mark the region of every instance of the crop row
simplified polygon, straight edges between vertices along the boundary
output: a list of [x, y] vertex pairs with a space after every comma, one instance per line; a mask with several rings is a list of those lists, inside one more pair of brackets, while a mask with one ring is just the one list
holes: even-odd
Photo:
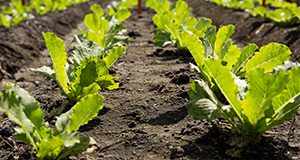
[[24, 4], [25, 0], [11, 0], [9, 6], [1, 6], [2, 13], [1, 11], [0, 16], [0, 26], [10, 27], [11, 26], [16, 25], [23, 21], [34, 18], [34, 14], [31, 12], [34, 12], [40, 15], [43, 15], [49, 12], [53, 12], [63, 10], [69, 6], [85, 2], [88, 0], [31, 0], [27, 3]]
[[176, 4], [172, 5], [166, 0], [148, 0], [147, 5], [157, 12], [152, 20], [158, 29], [153, 41], [158, 45], [162, 46], [170, 44], [175, 44], [179, 50], [188, 50], [192, 55], [196, 63], [190, 65], [199, 75], [200, 79], [193, 81], [190, 86], [188, 111], [195, 119], [206, 120], [210, 121], [217, 118], [221, 118], [225, 119], [232, 124], [233, 131], [243, 135], [250, 142], [257, 142], [262, 134], [266, 131], [290, 118], [296, 112], [300, 102], [300, 64], [290, 61], [291, 52], [287, 46], [277, 43], [271, 43], [260, 48], [255, 44], [252, 43], [241, 49], [233, 41], [230, 37], [234, 32], [234, 26], [230, 25], [224, 26], [218, 29], [213, 25], [211, 20], [207, 18], [196, 18], [191, 15], [191, 8], [182, 0], [178, 0]]
[[[49, 77], [55, 80], [59, 86], [63, 94], [67, 97], [69, 104], [74, 105], [70, 110], [56, 117], [55, 129], [51, 128], [48, 123], [43, 120], [43, 113], [38, 102], [25, 90], [14, 84], [8, 84], [7, 89], [0, 92], [0, 111], [5, 113], [9, 119], [18, 125], [15, 129], [17, 137], [24, 142], [31, 145], [36, 153], [38, 158], [43, 159], [62, 159], [72, 154], [78, 154], [85, 150], [93, 140], [91, 137], [80, 137], [77, 131], [79, 127], [87, 123], [96, 116], [103, 107], [104, 97], [99, 94], [99, 90], [107, 89], [112, 90], [118, 88], [118, 83], [114, 82], [119, 78], [109, 74], [109, 69], [121, 55], [125, 52], [127, 43], [129, 42], [129, 37], [125, 35], [126, 31], [122, 23], [125, 20], [132, 14], [128, 9], [137, 4], [131, 1], [122, 1], [118, 2], [114, 2], [107, 8], [105, 13], [100, 5], [95, 4], [91, 6], [92, 13], [85, 16], [84, 22], [87, 29], [82, 31], [79, 35], [75, 35], [73, 40], [71, 53], [68, 58], [66, 51], [64, 41], [53, 33], [48, 32], [43, 34], [53, 65], [52, 68], [46, 66], [36, 69], [31, 70]], [[63, 110], [65, 106], [61, 106], [62, 111]]]
[[253, 16], [258, 16], [266, 18], [274, 21], [278, 23], [287, 24], [291, 25], [292, 24], [299, 23], [300, 21], [300, 8], [298, 8], [297, 4], [292, 2], [288, 2], [285, 0], [241, 0], [243, 1], [237, 0], [233, 0], [229, 1], [225, 0], [209, 0], [212, 2], [218, 5], [229, 8], [240, 9], [244, 10]]

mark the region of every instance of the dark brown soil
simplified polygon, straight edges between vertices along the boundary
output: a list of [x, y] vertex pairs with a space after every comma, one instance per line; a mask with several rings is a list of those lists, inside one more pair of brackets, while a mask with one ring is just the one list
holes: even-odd
[[[271, 160], [300, 159], [300, 119], [299, 115], [295, 116], [294, 121], [289, 121], [265, 134], [257, 145], [249, 145], [242, 150], [229, 145], [235, 139], [239, 139], [240, 135], [234, 135], [229, 132], [229, 125], [220, 119], [210, 123], [193, 120], [186, 112], [185, 107], [188, 96], [189, 82], [197, 77], [194, 73], [190, 72], [188, 63], [192, 62], [192, 58], [178, 51], [172, 47], [162, 49], [155, 47], [151, 40], [155, 32], [155, 28], [151, 21], [154, 12], [144, 9], [144, 13], [139, 16], [133, 9], [131, 18], [125, 22], [131, 41], [126, 52], [112, 68], [112, 72], [120, 77], [120, 89], [102, 92], [105, 97], [105, 108], [99, 115], [87, 125], [80, 129], [81, 134], [92, 136], [97, 142], [94, 152], [82, 154], [77, 157], [69, 157], [73, 159], [128, 159], [151, 159], [155, 160], [166, 159], [202, 159], [213, 160], [218, 159], [222, 160], [231, 159], [264, 159]], [[17, 30], [24, 30], [24, 28], [30, 28], [31, 22], [20, 25], [13, 34], [7, 34], [4, 42], [11, 41], [15, 43], [6, 54], [15, 55], [28, 55], [28, 59], [24, 58], [23, 63], [16, 63], [18, 68], [3, 68], [6, 76], [4, 80], [17, 82], [39, 100], [46, 114], [46, 119], [52, 122], [53, 115], [49, 114], [53, 108], [58, 108], [65, 98], [61, 95], [57, 86], [54, 82], [48, 79], [34, 74], [28, 71], [28, 67], [38, 67], [42, 65], [51, 65], [50, 58], [41, 52], [45, 48], [40, 34], [37, 30], [29, 29], [27, 34], [20, 34]], [[16, 140], [13, 136], [12, 123], [5, 118], [0, 118], [0, 137], [0, 159], [35, 159], [29, 147]], [[213, 19], [216, 25], [230, 23], [221, 21], [225, 15], [234, 18], [235, 12], [212, 5], [204, 1], [192, 0], [187, 0], [194, 9], [195, 15], [200, 16], [206, 11], [205, 16], [210, 17], [219, 15], [219, 21]], [[63, 31], [57, 28], [57, 19], [51, 14], [36, 19], [36, 23], [43, 23], [42, 19], [47, 19], [55, 24], [53, 28], [46, 28], [64, 36], [66, 40], [70, 38], [70, 29]], [[40, 49], [28, 49], [26, 53], [22, 54], [16, 48], [20, 47], [20, 39], [24, 42], [29, 41]], [[5, 57], [0, 54], [7, 66], [18, 60], [15, 56], [9, 56]], [[87, 10], [78, 6], [59, 14], [66, 19], [65, 14], [78, 9], [84, 14]], [[72, 27], [82, 21], [83, 14], [79, 20], [71, 20]], [[234, 40], [246, 45], [246, 38], [242, 41], [238, 40], [239, 36], [235, 35]], [[31, 33], [37, 32], [38, 41], [31, 37]], [[237, 152], [241, 152], [239, 158], [232, 158]], [[260, 19], [253, 19], [252, 22], [260, 22]], [[25, 36], [19, 39], [12, 35]], [[73, 13], [67, 17], [72, 19]], [[0, 35], [6, 32], [0, 31]], [[0, 45], [0, 51], [4, 48]], [[225, 14], [230, 12], [234, 15]], [[236, 24], [238, 29], [240, 24]]]

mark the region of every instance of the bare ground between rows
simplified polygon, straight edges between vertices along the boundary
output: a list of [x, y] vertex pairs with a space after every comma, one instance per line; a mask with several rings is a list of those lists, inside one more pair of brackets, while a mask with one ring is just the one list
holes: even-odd
[[[212, 123], [197, 121], [192, 120], [186, 113], [185, 106], [187, 99], [188, 84], [192, 79], [196, 78], [196, 74], [189, 72], [188, 62], [193, 62], [191, 57], [179, 52], [174, 48], [170, 47], [162, 50], [155, 47], [151, 42], [155, 29], [151, 21], [154, 12], [146, 10], [142, 16], [138, 16], [135, 11], [130, 19], [125, 24], [132, 39], [127, 51], [115, 65], [111, 71], [120, 77], [120, 89], [113, 91], [103, 92], [105, 99], [105, 108], [99, 115], [87, 125], [81, 128], [82, 134], [88, 135], [94, 137], [98, 143], [97, 147], [93, 153], [80, 155], [79, 157], [87, 159], [208, 159], [240, 159], [229, 157], [225, 152], [235, 151], [229, 144], [231, 137], [236, 139], [236, 136], [229, 133], [228, 124], [221, 120], [217, 120]], [[299, 155], [297, 148], [290, 147], [299, 144], [299, 140], [292, 137], [290, 143], [287, 142], [287, 135], [289, 131], [290, 121], [275, 129], [264, 136], [259, 144], [255, 145], [249, 145], [242, 153], [242, 159], [290, 159]], [[46, 114], [46, 118], [52, 123], [52, 119], [49, 113], [52, 108], [59, 107], [64, 97], [60, 95], [58, 87], [50, 80], [22, 71], [18, 73], [18, 83], [29, 91], [41, 102]], [[34, 158], [29, 147], [15, 140], [12, 135], [10, 126], [5, 134], [1, 134], [0, 144], [1, 149], [0, 154], [0, 159], [12, 159], [15, 157], [20, 157], [24, 159], [30, 159]], [[292, 135], [299, 136], [298, 132]], [[32, 61], [27, 61], [28, 65]], [[298, 117], [295, 122], [299, 122]], [[11, 123], [4, 121], [10, 125]]]

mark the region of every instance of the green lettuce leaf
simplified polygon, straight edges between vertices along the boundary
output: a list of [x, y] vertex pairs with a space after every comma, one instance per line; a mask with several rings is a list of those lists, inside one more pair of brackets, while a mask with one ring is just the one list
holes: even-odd
[[146, 5], [155, 11], [159, 14], [162, 14], [169, 11], [170, 7], [170, 4], [168, 0], [147, 0], [146, 3]]
[[262, 70], [259, 69], [249, 73], [246, 77], [249, 82], [249, 90], [246, 94], [246, 98], [243, 102], [243, 111], [245, 115], [253, 126], [257, 125], [258, 122], [261, 118], [266, 117], [265, 112], [270, 108], [272, 108], [272, 98], [276, 97], [278, 95], [285, 89], [285, 85], [284, 84], [288, 81], [288, 77], [286, 73], [283, 71], [281, 71], [276, 74], [272, 74], [266, 73]]
[[13, 84], [9, 84], [9, 88], [1, 92], [0, 103], [0, 111], [5, 112], [9, 119], [21, 127], [16, 128], [17, 136], [23, 140], [27, 143], [31, 144], [37, 150], [37, 143], [40, 142], [42, 137], [48, 137], [47, 133], [46, 124], [43, 120], [43, 113], [40, 109], [39, 103], [31, 96], [30, 96], [28, 92], [21, 88]]
[[241, 52], [240, 56], [234, 66], [234, 71], [233, 69], [234, 74], [238, 74], [241, 69], [242, 69], [249, 59], [253, 56], [254, 52], [258, 49], [258, 46], [256, 44], [252, 43], [243, 48], [243, 50]]
[[239, 90], [237, 86], [234, 81], [234, 79], [231, 74], [230, 70], [222, 66], [220, 61], [211, 59], [208, 59], [205, 63], [205, 70], [209, 76], [213, 79], [214, 83], [218, 88], [226, 99], [232, 108], [235, 112], [240, 121], [243, 122], [242, 113], [242, 104], [238, 97]]
[[55, 72], [55, 78], [61, 88], [63, 92], [67, 95], [70, 93], [68, 86], [69, 78], [68, 80], [67, 74], [65, 68], [66, 63], [67, 65], [67, 55], [65, 51], [65, 45], [63, 40], [58, 37], [53, 33], [49, 32], [45, 32], [47, 33], [43, 33], [44, 39], [53, 63], [53, 69]]
[[267, 45], [260, 48], [259, 52], [256, 52], [254, 56], [247, 62], [245, 66], [242, 70], [243, 71], [247, 74], [250, 72], [260, 68], [265, 70], [265, 72], [272, 72], [274, 67], [275, 67], [284, 63], [282, 62], [289, 60], [291, 53], [291, 52], [287, 46], [277, 43], [271, 43]]
[[103, 59], [106, 64], [107, 68], [111, 67], [120, 57], [126, 50], [126, 47], [121, 46], [117, 47], [113, 48], [113, 49], [108, 55], [103, 58]]
[[297, 67], [293, 69], [289, 71], [288, 70], [289, 76], [289, 80], [287, 84], [286, 89], [280, 94], [274, 98], [272, 100], [273, 111], [272, 112], [272, 118], [268, 120], [268, 125], [269, 125], [267, 129], [269, 129], [274, 126], [277, 125], [281, 124], [285, 119], [291, 118], [292, 114], [295, 113], [300, 104], [300, 83], [299, 79], [300, 73], [300, 68], [298, 67]]
[[205, 120], [211, 121], [212, 120], [216, 118], [221, 117], [220, 108], [218, 103], [219, 103], [216, 97], [213, 92], [210, 88], [205, 82], [200, 80], [201, 81], [196, 80], [198, 81], [193, 81], [190, 85], [190, 91], [189, 93], [190, 101], [187, 107], [188, 111], [193, 117], [194, 119]]
[[52, 137], [52, 138], [41, 141], [38, 145], [37, 157], [41, 159], [47, 159], [56, 157], [60, 154], [64, 147], [64, 140], [63, 140], [58, 136], [57, 136]]
[[223, 59], [225, 55], [226, 49], [224, 49], [229, 42], [231, 45], [231, 41], [230, 37], [234, 32], [234, 28], [236, 28], [232, 25], [227, 25], [229, 26], [224, 26], [219, 29], [216, 36], [215, 46], [214, 44], [215, 51], [219, 59]]
[[78, 130], [80, 126], [81, 126], [88, 123], [88, 122], [96, 116], [98, 115], [98, 113], [103, 107], [102, 102], [103, 104], [103, 97], [97, 93], [98, 94], [88, 95], [80, 100], [72, 109], [72, 113], [70, 117], [70, 121], [68, 125], [66, 126], [66, 130], [69, 132], [73, 132]]

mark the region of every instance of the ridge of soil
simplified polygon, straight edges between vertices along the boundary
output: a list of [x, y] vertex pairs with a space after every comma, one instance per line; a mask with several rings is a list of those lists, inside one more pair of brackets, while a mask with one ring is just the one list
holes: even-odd
[[[93, 137], [97, 141], [97, 145], [93, 147], [94, 152], [82, 154], [77, 157], [72, 156], [68, 159], [146, 159], [158, 160], [163, 159], [201, 159], [205, 160], [248, 159], [262, 159], [271, 160], [300, 159], [299, 141], [299, 115], [295, 116], [295, 123], [291, 128], [291, 121], [286, 122], [282, 125], [263, 135], [259, 144], [249, 145], [244, 150], [239, 150], [230, 145], [233, 140], [240, 137], [229, 132], [229, 125], [222, 120], [216, 120], [212, 122], [204, 122], [193, 120], [187, 113], [185, 107], [188, 96], [189, 84], [192, 79], [196, 79], [197, 75], [189, 70], [189, 62], [193, 62], [192, 57], [178, 51], [171, 46], [163, 49], [155, 47], [152, 41], [155, 31], [155, 27], [151, 21], [154, 12], [144, 8], [143, 15], [138, 15], [134, 9], [132, 15], [125, 23], [131, 40], [126, 52], [111, 69], [112, 74], [119, 76], [120, 88], [113, 91], [104, 91], [105, 107], [98, 116], [80, 129], [81, 134]], [[39, 56], [31, 59], [24, 59], [24, 68], [9, 73], [5, 80], [16, 82], [31, 93], [41, 104], [46, 118], [52, 125], [54, 116], [50, 114], [53, 108], [59, 108], [65, 97], [61, 95], [58, 86], [51, 80], [29, 72], [27, 67], [39, 67], [43, 65], [51, 65], [50, 57], [42, 54], [43, 47], [35, 53]], [[13, 124], [5, 118], [0, 118], [0, 159], [36, 159], [29, 146], [15, 139], [12, 128]], [[4, 58], [8, 62], [15, 62], [14, 56]], [[33, 30], [29, 30], [24, 36], [30, 39], [30, 32], [38, 32]], [[71, 38], [66, 33], [62, 32], [65, 40]], [[241, 157], [232, 157], [236, 152], [240, 152]], [[50, 30], [61, 31], [53, 26]], [[53, 17], [49, 23], [56, 21]], [[101, 0], [101, 4], [108, 2]], [[4, 33], [0, 28], [0, 35]], [[194, 7], [198, 5], [189, 4]], [[41, 38], [40, 43], [44, 45]], [[195, 4], [199, 0], [194, 0]], [[26, 29], [27, 24], [23, 24]], [[67, 9], [66, 13], [71, 12]]]

